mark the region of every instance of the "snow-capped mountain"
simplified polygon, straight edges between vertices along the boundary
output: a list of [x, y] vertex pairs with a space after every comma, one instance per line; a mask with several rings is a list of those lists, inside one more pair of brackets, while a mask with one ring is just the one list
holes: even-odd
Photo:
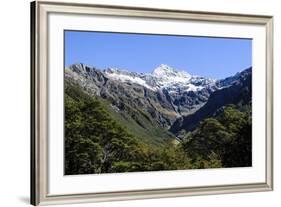
[[167, 84], [169, 84], [177, 82], [188, 82], [186, 81], [190, 80], [191, 76], [190, 74], [184, 71], [180, 71], [173, 68], [167, 65], [163, 64], [161, 64], [161, 65], [154, 69], [152, 73], [153, 76], [159, 78], [159, 80], [161, 80], [163, 84], [162, 86], [164, 86]]
[[230, 105], [235, 105], [240, 107], [244, 105], [251, 105], [252, 99], [252, 67], [249, 68], [237, 73], [233, 76], [228, 77], [222, 80], [217, 81], [217, 85], [219, 86], [219, 89], [210, 94], [208, 101], [198, 110], [194, 113], [187, 116], [183, 116], [179, 119], [176, 120], [170, 128], [170, 131], [176, 134], [182, 130], [191, 131], [195, 129], [199, 125], [200, 121], [210, 117], [216, 116], [218, 114], [222, 112], [223, 107]]
[[129, 116], [136, 121], [137, 124], [141, 123], [140, 119], [151, 119], [162, 127], [169, 128], [178, 118], [192, 114], [205, 105], [211, 94], [223, 88], [226, 88], [236, 83], [238, 77], [242, 76], [243, 72], [232, 77], [221, 80], [216, 80], [208, 78], [192, 75], [184, 71], [175, 69], [167, 65], [162, 64], [156, 68], [150, 73], [141, 73], [131, 72], [114, 68], [110, 68], [102, 70], [82, 64], [75, 64], [65, 69], [65, 79], [67, 83], [74, 83], [80, 85], [85, 91], [91, 95], [100, 97], [110, 102], [112, 106], [112, 108], [125, 116]]
[[197, 76], [193, 76], [188, 73], [184, 71], [177, 70], [165, 64], [161, 64], [161, 65], [154, 69], [152, 73], [146, 73], [148, 74], [141, 73], [129, 72], [125, 70], [121, 70], [110, 68], [105, 70], [105, 74], [110, 78], [116, 80], [124, 82], [129, 82], [141, 85], [151, 90], [157, 91], [158, 90], [165, 89], [171, 92], [178, 92], [176, 91], [185, 92], [193, 91], [195, 92], [207, 88], [211, 89], [215, 87], [216, 80], [211, 79]]

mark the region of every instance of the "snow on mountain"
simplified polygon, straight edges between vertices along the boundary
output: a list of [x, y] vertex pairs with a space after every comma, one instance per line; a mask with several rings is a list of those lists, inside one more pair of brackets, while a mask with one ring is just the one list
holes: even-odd
[[152, 87], [146, 83], [145, 79], [141, 78], [139, 75], [139, 74], [127, 72], [129, 71], [123, 71], [115, 69], [110, 68], [105, 71], [105, 73], [107, 76], [109, 78], [123, 82], [130, 82], [138, 84], [143, 86], [152, 90], [154, 90], [156, 89]]
[[[180, 71], [170, 67], [170, 66], [163, 64], [162, 64], [156, 68], [152, 73], [152, 75], [156, 80], [157, 78], [158, 86], [161, 88], [169, 86], [170, 87], [178, 83], [180, 83], [184, 84], [188, 83], [190, 79], [192, 76], [186, 72], [184, 71]], [[190, 87], [191, 90], [197, 89], [195, 88], [194, 88]]]
[[150, 73], [142, 73], [132, 72], [115, 68], [110, 68], [103, 70], [82, 64], [75, 64], [65, 68], [65, 78], [70, 81], [78, 84], [90, 94], [99, 96], [110, 101], [112, 104], [120, 110], [124, 110], [124, 106], [128, 105], [134, 108], [140, 108], [154, 118], [161, 126], [168, 127], [179, 117], [188, 115], [193, 113], [204, 105], [207, 101], [210, 95], [220, 87], [224, 83], [218, 84], [216, 80], [199, 76], [195, 76], [183, 71], [177, 70], [169, 66], [163, 64], [156, 68]]
[[107, 77], [116, 80], [124, 82], [130, 82], [141, 85], [151, 90], [155, 91], [161, 89], [167, 89], [170, 93], [176, 92], [180, 88], [182, 92], [183, 90], [187, 92], [190, 91], [196, 91], [201, 90], [206, 87], [215, 84], [215, 80], [197, 76], [193, 76], [188, 73], [184, 71], [177, 70], [165, 64], [161, 64], [161, 65], [154, 69], [152, 73], [145, 73], [147, 74], [142, 73], [130, 72], [125, 70], [121, 70], [114, 68], [109, 68], [104, 71]]
[[184, 82], [190, 79], [191, 77], [191, 75], [184, 71], [180, 71], [176, 70], [168, 65], [162, 64], [161, 65], [154, 69], [154, 71], [152, 73], [153, 76], [170, 80], [173, 79], [176, 81], [183, 82]]

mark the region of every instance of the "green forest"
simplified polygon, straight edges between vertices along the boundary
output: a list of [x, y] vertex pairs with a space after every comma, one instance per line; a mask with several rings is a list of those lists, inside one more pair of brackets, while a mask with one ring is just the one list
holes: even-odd
[[107, 107], [105, 102], [99, 98], [88, 95], [81, 87], [75, 84], [66, 84], [65, 89], [65, 175], [82, 174], [106, 173], [151, 171], [191, 169], [251, 166], [251, 129], [252, 125], [251, 116], [251, 106], [247, 105], [242, 106], [232, 105], [225, 106], [213, 117], [204, 119], [195, 130], [191, 132], [187, 132], [183, 130], [177, 135], [177, 143], [175, 135], [170, 135], [172, 138], [167, 139], [159, 145], [143, 141], [131, 132], [130, 127], [120, 123], [110, 112]]

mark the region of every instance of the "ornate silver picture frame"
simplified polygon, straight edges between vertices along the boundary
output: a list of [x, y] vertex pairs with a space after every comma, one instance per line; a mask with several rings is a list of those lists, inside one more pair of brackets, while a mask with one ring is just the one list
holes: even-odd
[[[40, 1], [31, 2], [31, 205], [38, 205], [93, 202], [171, 197], [216, 194], [249, 192], [262, 191], [269, 191], [273, 190], [273, 16], [203, 12], [199, 11], [173, 10], [151, 8], [129, 7], [101, 5], [67, 3]], [[198, 184], [182, 186], [169, 184], [170, 187], [157, 186], [138, 188], [133, 188], [127, 187], [122, 190], [106, 189], [92, 190], [88, 188], [84, 191], [79, 192], [69, 191], [64, 191], [65, 187], [63, 183], [56, 184], [53, 173], [52, 160], [54, 160], [49, 157], [53, 155], [52, 144], [52, 137], [54, 134], [50, 132], [50, 108], [55, 108], [50, 103], [52, 79], [50, 73], [52, 50], [50, 50], [50, 45], [53, 40], [50, 29], [54, 21], [49, 17], [52, 15], [64, 16], [64, 18], [69, 18], [82, 16], [88, 18], [97, 17], [122, 19], [122, 21], [140, 19], [156, 21], [160, 20], [163, 24], [167, 21], [170, 24], [183, 24], [186, 22], [198, 23], [198, 27], [210, 24], [220, 24], [221, 28], [228, 25], [241, 25], [247, 27], [256, 26], [264, 38], [259, 39], [264, 50], [259, 52], [265, 56], [261, 57], [253, 57], [263, 59], [263, 65], [254, 64], [253, 68], [260, 67], [265, 71], [261, 72], [264, 83], [264, 85], [260, 85], [264, 92], [264, 107], [259, 113], [256, 109], [257, 116], [253, 116], [253, 119], [257, 118], [259, 114], [263, 117], [264, 129], [260, 139], [264, 145], [259, 147], [264, 150], [261, 160], [255, 159], [255, 163], [260, 163], [261, 168], [257, 169], [256, 173], [263, 179], [248, 181], [242, 180], [228, 183], [218, 182], [218, 184]], [[135, 173], [134, 176], [142, 176], [141, 174]], [[253, 145], [253, 153], [257, 151]], [[113, 182], [114, 182], [114, 174], [111, 174]], [[182, 176], [184, 176], [185, 171], [181, 171]], [[146, 175], [155, 172], [145, 172]], [[204, 36], [204, 32], [197, 35]], [[240, 170], [230, 168], [227, 170]], [[257, 44], [254, 38], [253, 44]], [[57, 156], [63, 156], [59, 152]], [[196, 168], [192, 172], [196, 174]], [[161, 31], [164, 33], [169, 34], [169, 32]], [[238, 33], [234, 36], [239, 38]], [[63, 67], [58, 69], [64, 71]], [[58, 166], [63, 169], [65, 166]], [[113, 28], [110, 32], [115, 32]], [[63, 55], [63, 50], [59, 51]], [[254, 78], [258, 79], [258, 74]], [[65, 149], [60, 149], [62, 153]], [[74, 175], [75, 180], [78, 175]], [[204, 171], [205, 174], [210, 171]], [[152, 30], [150, 33], [155, 34]], [[172, 171], [168, 173], [172, 175]]]

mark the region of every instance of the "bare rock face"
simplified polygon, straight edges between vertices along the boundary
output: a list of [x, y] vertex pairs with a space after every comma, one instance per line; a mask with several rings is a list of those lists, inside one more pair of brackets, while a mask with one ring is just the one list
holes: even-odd
[[166, 65], [161, 65], [152, 72], [147, 74], [131, 72], [110, 68], [105, 70], [101, 70], [81, 64], [75, 64], [65, 69], [65, 78], [78, 84], [90, 94], [94, 96], [99, 96], [111, 102], [114, 107], [119, 110], [130, 114], [130, 109], [136, 109], [140, 110], [146, 114], [160, 126], [168, 129], [174, 122], [179, 117], [193, 113], [206, 103], [211, 93], [218, 89], [215, 80], [191, 75], [183, 71], [176, 70]]
[[110, 102], [113, 108], [119, 112], [134, 119], [141, 125], [140, 116], [144, 117], [151, 122], [155, 123], [159, 126], [170, 130], [171, 132], [176, 133], [181, 129], [192, 130], [202, 119], [212, 115], [220, 107], [226, 104], [235, 104], [242, 98], [240, 92], [247, 93], [245, 97], [251, 97], [250, 90], [245, 92], [244, 87], [249, 88], [251, 83], [251, 68], [245, 70], [230, 77], [220, 80], [216, 80], [208, 78], [191, 75], [184, 71], [175, 70], [169, 66], [163, 64], [158, 67], [151, 73], [144, 74], [111, 68], [102, 70], [82, 64], [75, 64], [65, 69], [65, 76], [66, 80], [78, 84], [91, 95], [100, 97]]
[[209, 98], [203, 107], [202, 107], [194, 113], [187, 116], [184, 116], [176, 120], [170, 128], [170, 131], [175, 134], [182, 130], [188, 131], [192, 131], [199, 125], [200, 121], [206, 118], [213, 116], [225, 106], [230, 104], [239, 105], [250, 105], [252, 101], [252, 68], [249, 68], [235, 75], [222, 80], [217, 81], [218, 90], [214, 91], [209, 97]]

